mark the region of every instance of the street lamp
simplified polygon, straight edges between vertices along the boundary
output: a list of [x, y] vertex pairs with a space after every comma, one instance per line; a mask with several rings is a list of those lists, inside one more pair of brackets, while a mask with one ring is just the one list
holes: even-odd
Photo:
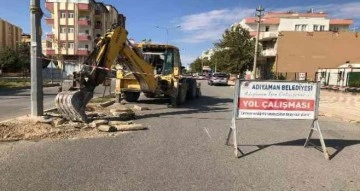
[[166, 30], [166, 44], [168, 44], [168, 39], [169, 31], [170, 29], [174, 29], [181, 28], [181, 27], [182, 26], [178, 25], [174, 27], [168, 27], [154, 26], [159, 29], [163, 29]]

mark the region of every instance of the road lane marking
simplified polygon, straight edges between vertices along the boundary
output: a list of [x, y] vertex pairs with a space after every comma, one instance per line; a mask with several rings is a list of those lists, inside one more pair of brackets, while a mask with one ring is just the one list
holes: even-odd
[[209, 138], [212, 139], [212, 138], [209, 133], [206, 127], [203, 127], [204, 130]]

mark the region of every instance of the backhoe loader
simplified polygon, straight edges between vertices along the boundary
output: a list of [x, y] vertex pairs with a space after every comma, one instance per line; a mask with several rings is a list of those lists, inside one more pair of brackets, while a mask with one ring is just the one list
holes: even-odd
[[137, 101], [142, 91], [148, 97], [157, 97], [162, 96], [169, 97], [170, 101], [170, 105], [174, 106], [184, 103], [187, 98], [194, 98], [200, 96], [200, 85], [192, 78], [186, 78], [181, 75], [182, 70], [179, 51], [175, 46], [167, 45], [142, 44], [134, 45], [127, 39], [128, 32], [122, 26], [115, 25], [102, 37], [99, 38], [94, 49], [83, 63], [84, 66], [80, 72], [74, 74], [74, 82], [72, 87], [67, 91], [60, 92], [55, 99], [55, 103], [58, 110], [63, 117], [69, 120], [76, 121], [88, 122], [88, 118], [85, 112], [87, 103], [92, 99], [95, 88], [104, 82], [113, 65], [117, 65], [116, 93], [118, 100], [124, 99], [129, 102]]

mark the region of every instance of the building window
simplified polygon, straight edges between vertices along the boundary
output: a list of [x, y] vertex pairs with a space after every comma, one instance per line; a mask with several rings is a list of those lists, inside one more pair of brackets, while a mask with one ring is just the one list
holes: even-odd
[[325, 31], [325, 25], [320, 25], [320, 31]]
[[66, 27], [65, 26], [61, 26], [60, 29], [60, 33], [66, 33], [67, 31], [66, 32]]
[[300, 31], [300, 29], [301, 25], [295, 25], [295, 31]]
[[313, 31], [318, 31], [319, 30], [319, 26], [318, 25], [314, 25], [313, 27]]
[[74, 28], [73, 27], [69, 27], [68, 29], [68, 33], [74, 33]]
[[89, 30], [85, 30], [85, 33], [88, 34], [89, 34]]
[[65, 12], [61, 12], [60, 14], [60, 18], [66, 18], [66, 13]]
[[266, 33], [267, 32], [270, 30], [270, 26], [266, 26], [265, 29]]
[[74, 18], [74, 13], [69, 13], [69, 18]]
[[67, 43], [65, 42], [61, 42], [60, 44], [60, 48], [67, 48]]
[[340, 31], [339, 30], [339, 27], [333, 27], [332, 26], [331, 31], [336, 32]]
[[89, 46], [87, 45], [85, 45], [85, 49], [89, 49]]
[[74, 43], [69, 43], [69, 47], [70, 49], [74, 49]]
[[306, 31], [307, 29], [307, 25], [302, 25], [301, 27], [301, 31]]

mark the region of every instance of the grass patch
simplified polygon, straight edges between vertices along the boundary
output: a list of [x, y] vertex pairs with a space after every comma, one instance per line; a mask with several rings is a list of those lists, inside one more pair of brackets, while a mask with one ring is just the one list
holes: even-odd
[[6, 88], [16, 88], [29, 87], [31, 84], [29, 79], [0, 79], [0, 87], [1, 89]]
[[90, 103], [100, 103], [108, 101], [110, 101], [117, 96], [114, 95], [116, 94], [111, 94], [109, 95], [105, 95], [104, 97], [100, 96], [102, 97], [93, 98], [91, 101], [90, 99]]
[[[31, 86], [31, 79], [29, 78], [0, 78], [0, 89], [4, 89], [21, 88], [26, 88]], [[43, 80], [43, 85], [49, 84], [50, 82], [50, 80]]]

